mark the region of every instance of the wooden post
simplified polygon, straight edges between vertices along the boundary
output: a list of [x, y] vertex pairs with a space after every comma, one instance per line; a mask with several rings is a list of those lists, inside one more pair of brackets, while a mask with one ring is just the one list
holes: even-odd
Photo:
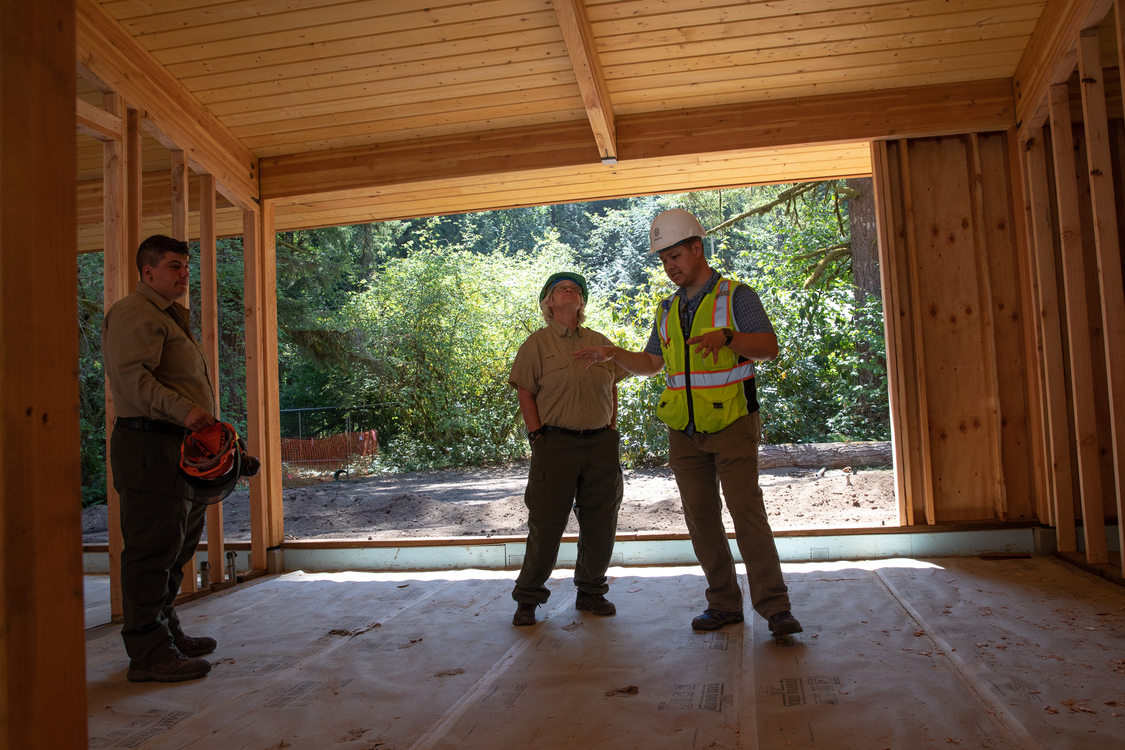
[[[212, 388], [218, 399], [219, 392], [218, 313], [217, 290], [216, 234], [215, 223], [216, 203], [215, 182], [212, 175], [202, 173], [199, 177], [199, 226], [201, 311], [201, 341], [211, 377]], [[207, 543], [207, 555], [213, 583], [222, 583], [225, 573], [225, 551], [222, 506], [220, 502], [208, 506], [206, 515]], [[220, 408], [217, 404], [215, 416], [220, 418]]]
[[[171, 163], [171, 210], [172, 238], [185, 242], [189, 240], [188, 231], [189, 200], [188, 191], [188, 170], [184, 151], [177, 149], [170, 151]], [[195, 565], [195, 555], [183, 567], [184, 574], [180, 590], [181, 594], [192, 594], [198, 589]], [[190, 295], [183, 300], [183, 304], [190, 309]]]
[[1097, 29], [1089, 29], [1082, 32], [1079, 42], [1079, 66], [1095, 246], [1096, 248], [1106, 372], [1114, 481], [1122, 570], [1125, 575], [1125, 518], [1125, 291], [1122, 278], [1121, 248], [1118, 228], [1104, 84]]
[[924, 505], [925, 521], [929, 526], [936, 522], [936, 514], [933, 479], [933, 463], [930, 441], [929, 410], [925, 374], [924, 340], [919, 306], [920, 294], [917, 257], [918, 253], [914, 206], [910, 176], [909, 159], [910, 142], [905, 140], [900, 143], [899, 152], [904, 213], [904, 262], [909, 288], [909, 303], [910, 329], [907, 334], [913, 342], [912, 348], [914, 381], [913, 386], [916, 404], [916, 427], [918, 434], [918, 467], [920, 475], [920, 489]]
[[1050, 498], [1059, 551], [1072, 552], [1077, 550], [1073, 480], [1065, 378], [1054, 244], [1055, 235], [1051, 222], [1050, 191], [1043, 129], [1033, 130], [1025, 148], [1028, 181], [1029, 219], [1031, 226], [1031, 252], [1036, 282], [1037, 302], [1035, 319], [1039, 328], [1040, 364], [1044, 385], [1044, 411], [1046, 418], [1046, 443], [1051, 471]]
[[[129, 294], [133, 286], [136, 275], [134, 255], [130, 253], [127, 245], [128, 185], [128, 160], [127, 133], [122, 131], [120, 139], [103, 142], [103, 303], [106, 313], [113, 304]], [[110, 607], [112, 621], [120, 621], [123, 614], [121, 591], [120, 566], [123, 543], [120, 527], [120, 499], [113, 485], [109, 446], [116, 414], [111, 391], [107, 378], [105, 391], [107, 515], [109, 533]], [[104, 96], [104, 107], [126, 123], [125, 104], [119, 95], [109, 93]]]
[[261, 460], [260, 474], [251, 481], [251, 527], [252, 545], [251, 568], [276, 573], [281, 569], [281, 546], [283, 534], [277, 353], [275, 229], [273, 201], [264, 201], [260, 213], [244, 210], [244, 266], [248, 449]]
[[[127, 196], [126, 205], [127, 212], [126, 225], [126, 246], [130, 252], [136, 253], [143, 238], [141, 236], [143, 221], [143, 140], [141, 124], [142, 116], [138, 110], [129, 108], [126, 115], [126, 131], [125, 135], [127, 176], [126, 183]], [[136, 276], [139, 280], [139, 270]]]
[[0, 416], [0, 746], [7, 748], [75, 748], [87, 746], [84, 617], [82, 582], [78, 398], [76, 219], [76, 67], [75, 8], [73, 0], [0, 3], [0, 109], [5, 115], [0, 134], [0, 306], [0, 392], [4, 393]]
[[876, 221], [878, 233], [881, 283], [884, 309], [884, 328], [888, 369], [888, 390], [895, 468], [895, 483], [900, 525], [912, 525], [914, 516], [913, 507], [914, 483], [917, 467], [910, 448], [913, 443], [910, 430], [913, 414], [906, 384], [908, 367], [904, 358], [905, 347], [902, 316], [908, 305], [902, 298], [906, 291], [901, 266], [900, 247], [894, 240], [898, 223], [894, 198], [901, 195], [901, 185], [894, 177], [889, 152], [890, 146], [885, 142], [874, 142], [872, 147], [873, 185], [876, 196]]
[[1097, 417], [1094, 406], [1091, 349], [1082, 240], [1082, 227], [1077, 195], [1077, 175], [1074, 151], [1069, 97], [1065, 83], [1050, 87], [1049, 104], [1059, 221], [1058, 228], [1061, 246], [1066, 303], [1070, 366], [1079, 480], [1083, 517], [1083, 528], [1087, 562], [1104, 564], [1107, 560], [1107, 547], [1104, 532], [1104, 516], [1098, 450]]

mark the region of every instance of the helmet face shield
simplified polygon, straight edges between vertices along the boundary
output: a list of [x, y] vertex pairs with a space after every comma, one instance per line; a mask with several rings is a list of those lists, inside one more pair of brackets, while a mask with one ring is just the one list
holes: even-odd
[[186, 434], [182, 443], [179, 470], [193, 490], [193, 501], [203, 504], [210, 504], [221, 501], [231, 493], [241, 476], [251, 476], [257, 473], [258, 465], [257, 459], [245, 453], [245, 447], [232, 425], [224, 422], [217, 422], [203, 430]]

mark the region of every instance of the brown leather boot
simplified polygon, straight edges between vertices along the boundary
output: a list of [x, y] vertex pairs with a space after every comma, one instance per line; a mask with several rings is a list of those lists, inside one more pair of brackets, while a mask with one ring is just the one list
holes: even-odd
[[129, 681], [136, 682], [156, 681], [161, 682], [177, 682], [195, 679], [205, 676], [211, 670], [211, 664], [205, 660], [196, 658], [190, 658], [178, 652], [172, 651], [166, 651], [146, 663], [140, 664], [132, 662], [126, 676]]
[[213, 652], [217, 646], [217, 641], [209, 637], [191, 637], [182, 634], [174, 639], [174, 644], [179, 651], [186, 656], [191, 657], [199, 657]]

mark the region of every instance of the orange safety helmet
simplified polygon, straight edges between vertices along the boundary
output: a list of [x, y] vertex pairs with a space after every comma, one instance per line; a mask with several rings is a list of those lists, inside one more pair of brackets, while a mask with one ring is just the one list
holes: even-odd
[[204, 504], [211, 504], [222, 500], [232, 492], [240, 476], [255, 476], [259, 467], [258, 459], [246, 453], [246, 447], [231, 424], [219, 421], [202, 430], [191, 432], [183, 438], [179, 470], [193, 490], [193, 501]]

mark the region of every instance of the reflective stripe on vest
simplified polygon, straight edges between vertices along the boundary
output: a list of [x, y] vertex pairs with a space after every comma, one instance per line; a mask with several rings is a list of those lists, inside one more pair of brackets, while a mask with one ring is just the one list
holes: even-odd
[[739, 283], [721, 279], [700, 301], [690, 331], [683, 331], [678, 309], [683, 302], [674, 295], [661, 302], [656, 310], [665, 366], [665, 387], [657, 407], [657, 416], [672, 429], [683, 429], [692, 422], [697, 432], [708, 433], [718, 432], [749, 411], [742, 383], [754, 378], [754, 363], [749, 360], [744, 361], [729, 348], [720, 349], [718, 362], [693, 352], [685, 341], [704, 332], [732, 326], [732, 293]]

